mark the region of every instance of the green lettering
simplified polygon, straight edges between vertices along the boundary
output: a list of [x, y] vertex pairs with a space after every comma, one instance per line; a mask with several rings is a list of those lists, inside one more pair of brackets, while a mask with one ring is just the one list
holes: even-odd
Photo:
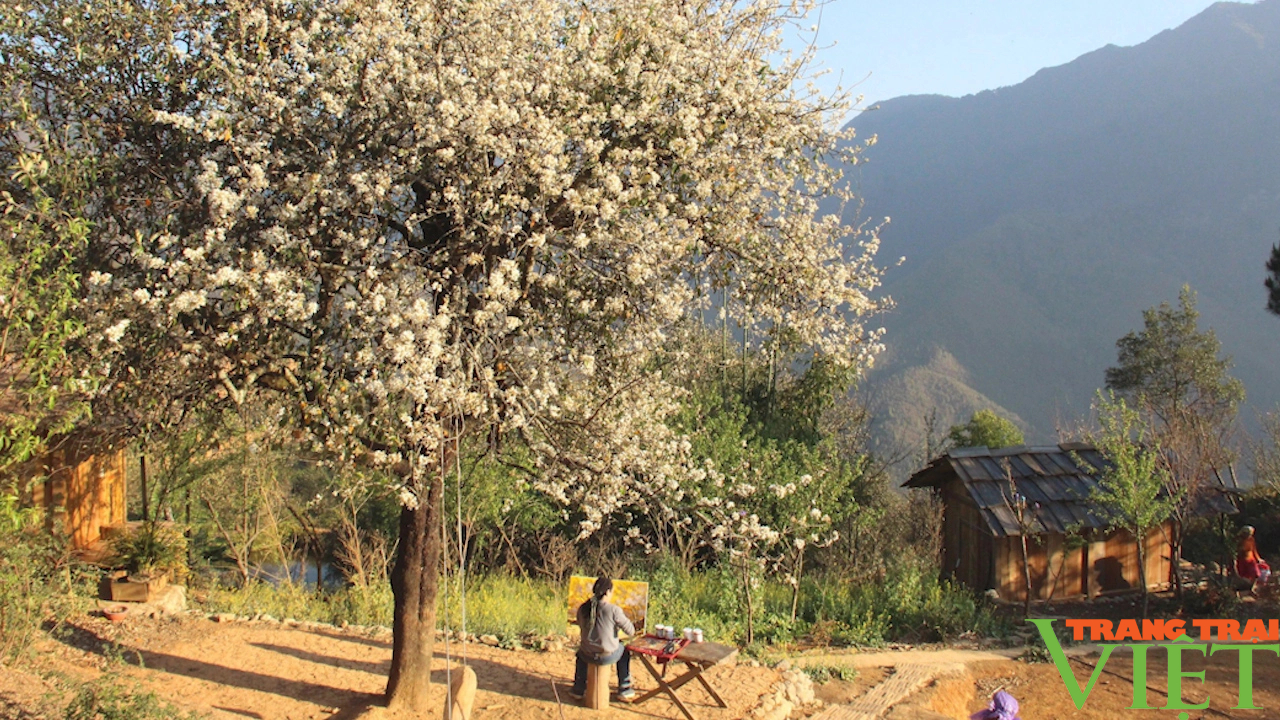
[[1239, 701], [1235, 709], [1262, 709], [1253, 705], [1252, 684], [1252, 667], [1253, 661], [1252, 654], [1253, 650], [1264, 650], [1273, 652], [1280, 656], [1280, 645], [1224, 644], [1216, 644], [1208, 651], [1210, 656], [1220, 650], [1235, 650], [1239, 652]]
[[1203, 683], [1205, 678], [1205, 671], [1183, 671], [1182, 666], [1182, 651], [1187, 650], [1194, 650], [1204, 654], [1208, 646], [1204, 644], [1185, 644], [1178, 641], [1165, 645], [1168, 655], [1168, 703], [1163, 709], [1205, 709], [1209, 707], [1209, 698], [1199, 705], [1187, 704], [1182, 698], [1182, 678], [1187, 677], [1196, 678]]
[[1029, 619], [1031, 623], [1035, 624], [1039, 631], [1049, 653], [1062, 678], [1066, 688], [1078, 710], [1082, 710], [1110, 655], [1118, 645], [1114, 644], [1103, 644], [1101, 655], [1086, 686], [1082, 689], [1072, 671], [1069, 662], [1053, 629], [1053, 619]]
[[1147, 655], [1150, 645], [1144, 644], [1135, 644], [1131, 646], [1133, 650], [1133, 703], [1129, 709], [1154, 709], [1148, 703], [1147, 662]]

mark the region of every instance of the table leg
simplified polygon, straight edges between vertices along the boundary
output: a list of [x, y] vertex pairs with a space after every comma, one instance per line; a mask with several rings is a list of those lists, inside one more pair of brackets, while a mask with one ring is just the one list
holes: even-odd
[[707, 692], [716, 702], [721, 708], [728, 708], [727, 704], [712, 687], [702, 674], [702, 670], [699, 670], [696, 676], [696, 678]]
[[646, 654], [638, 654], [646, 669], [658, 684], [658, 688], [653, 689], [634, 699], [632, 703], [639, 703], [649, 699], [661, 693], [665, 693], [680, 710], [688, 720], [696, 720], [692, 714], [675, 693], [675, 690], [695, 677], [700, 671], [679, 677], [671, 683], [667, 683], [650, 661]]
[[641, 660], [647, 671], [659, 685], [658, 687], [642, 694], [632, 700], [632, 704], [638, 704], [662, 692], [666, 684], [661, 675], [659, 675], [647, 655], [638, 653], [636, 655]]

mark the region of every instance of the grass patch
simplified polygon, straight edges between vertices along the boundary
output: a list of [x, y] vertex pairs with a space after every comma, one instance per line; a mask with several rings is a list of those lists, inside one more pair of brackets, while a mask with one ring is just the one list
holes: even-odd
[[108, 676], [81, 685], [65, 710], [64, 720], [198, 720], [206, 716], [193, 713], [183, 713], [171, 705], [162, 701], [153, 693], [144, 691], [134, 685], [122, 683], [119, 679]]
[[848, 666], [818, 664], [802, 666], [801, 670], [808, 675], [814, 683], [823, 684], [832, 680], [852, 681], [857, 678], [858, 672], [856, 668]]
[[393, 600], [390, 584], [370, 586], [365, 588], [352, 587], [331, 591], [319, 591], [294, 583], [276, 584], [255, 580], [236, 588], [215, 587], [210, 589], [204, 602], [205, 609], [211, 612], [225, 612], [248, 616], [266, 613], [280, 619], [291, 618], [297, 620], [337, 624], [374, 625], [390, 625], [392, 621]]
[[[967, 589], [938, 579], [927, 571], [908, 566], [881, 582], [855, 583], [833, 576], [807, 578], [802, 585], [795, 622], [791, 620], [791, 588], [783, 583], [765, 582], [759, 589], [755, 627], [756, 643], [748, 650], [757, 654], [803, 640], [825, 644], [874, 646], [894, 641], [940, 641], [968, 632], [989, 635], [1007, 632], [1007, 624]], [[253, 582], [238, 589], [211, 589], [205, 606], [211, 611], [251, 616], [257, 614], [337, 624], [391, 625], [393, 598], [388, 584], [319, 592], [297, 585]], [[510, 645], [522, 638], [564, 633], [567, 627], [566, 587], [557, 583], [498, 574], [466, 579], [466, 631], [497, 636], [502, 644]], [[734, 577], [717, 569], [692, 574], [669, 563], [659, 563], [642, 579], [650, 583], [649, 623], [702, 628], [707, 639], [741, 645], [745, 641], [746, 623]], [[438, 600], [438, 627], [461, 631], [463, 615], [461, 586], [457, 578], [442, 578]]]
[[[467, 579], [465, 591], [466, 613], [466, 629], [469, 633], [495, 635], [501, 640], [511, 640], [523, 635], [544, 635], [565, 633], [567, 624], [567, 587], [546, 582], [498, 574]], [[454, 630], [462, 630], [462, 600], [461, 585], [456, 578], [451, 578], [438, 597], [439, 625]]]

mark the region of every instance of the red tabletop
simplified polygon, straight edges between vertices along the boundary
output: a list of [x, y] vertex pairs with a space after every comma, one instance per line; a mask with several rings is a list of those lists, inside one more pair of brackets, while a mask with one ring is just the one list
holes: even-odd
[[642, 637], [633, 640], [626, 645], [631, 652], [652, 656], [660, 663], [666, 663], [677, 656], [684, 647], [688, 644], [688, 640], [681, 638], [670, 640], [647, 634]]

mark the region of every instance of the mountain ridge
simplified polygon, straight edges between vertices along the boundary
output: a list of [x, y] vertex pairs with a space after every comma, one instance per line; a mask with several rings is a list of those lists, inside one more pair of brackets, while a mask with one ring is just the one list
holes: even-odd
[[[1245, 420], [1280, 403], [1272, 363], [1280, 354], [1280, 322], [1263, 311], [1263, 264], [1280, 228], [1280, 0], [1264, 0], [1256, 4], [1217, 3], [1181, 25], [1131, 47], [1107, 46], [1034, 74], [1021, 83], [958, 98], [923, 94], [887, 100], [851, 121], [859, 137], [878, 136], [866, 163], [851, 169], [867, 215], [893, 218], [882, 234], [883, 254], [908, 260], [888, 273], [885, 286], [898, 308], [884, 318], [892, 353], [863, 383], [893, 417], [927, 414], [930, 398], [907, 400], [890, 409], [877, 388], [914, 369], [927, 368], [940, 348], [964, 368], [973, 394], [1020, 418], [1029, 441], [1053, 441], [1059, 425], [1085, 416], [1104, 369], [1115, 362], [1115, 339], [1141, 325], [1141, 310], [1174, 299], [1184, 283], [1200, 295], [1201, 328], [1215, 327], [1251, 397]], [[974, 408], [962, 403], [939, 408], [939, 423], [963, 422]], [[886, 430], [879, 440], [886, 445], [921, 442]]]

